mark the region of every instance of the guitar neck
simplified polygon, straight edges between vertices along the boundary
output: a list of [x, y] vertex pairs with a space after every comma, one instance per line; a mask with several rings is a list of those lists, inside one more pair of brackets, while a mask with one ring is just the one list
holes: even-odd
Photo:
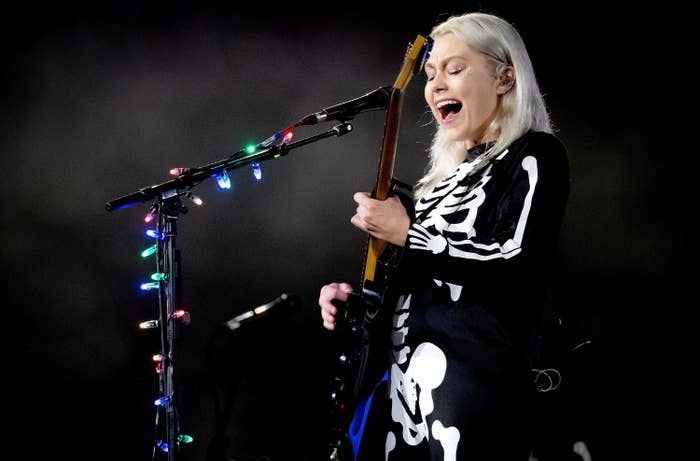
[[[384, 135], [379, 161], [377, 177], [374, 190], [374, 199], [385, 200], [391, 192], [393, 173], [395, 162], [401, 108], [403, 101], [404, 93], [394, 87], [389, 102], [389, 108], [386, 115]], [[367, 281], [375, 282], [376, 268], [379, 258], [389, 243], [385, 241], [369, 235], [367, 242], [361, 280], [363, 292], [366, 288]]]
[[[378, 167], [377, 177], [374, 190], [374, 198], [380, 200], [386, 200], [391, 194], [393, 173], [395, 161], [400, 120], [404, 96], [404, 91], [417, 69], [423, 65], [429, 52], [426, 39], [419, 35], [409, 47], [401, 69], [393, 86], [386, 113], [384, 132]], [[365, 248], [364, 261], [362, 268], [361, 282], [362, 292], [366, 292], [368, 284], [376, 282], [378, 261], [381, 255], [388, 246], [388, 242], [369, 235]]]
[[391, 107], [397, 108], [386, 112], [385, 130], [379, 163], [377, 178], [375, 186], [375, 198], [379, 200], [384, 200], [388, 197], [390, 192], [396, 155], [396, 151], [400, 119], [400, 114], [403, 101], [404, 93], [396, 88], [392, 92], [389, 103]]

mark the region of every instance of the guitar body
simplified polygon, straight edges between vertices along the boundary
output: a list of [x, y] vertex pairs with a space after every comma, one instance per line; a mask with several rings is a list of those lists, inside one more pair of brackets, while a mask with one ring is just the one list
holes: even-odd
[[[393, 309], [384, 309], [384, 305], [394, 307], [396, 299], [391, 290], [392, 281], [400, 256], [400, 249], [382, 240], [369, 236], [365, 247], [360, 289], [358, 293], [351, 293], [346, 303], [334, 303], [338, 309], [336, 320], [336, 335], [339, 345], [336, 357], [336, 368], [331, 391], [330, 460], [347, 461], [354, 459], [348, 435], [349, 428], [360, 402], [372, 392], [374, 386], [386, 371], [388, 363], [389, 329]], [[412, 76], [421, 69], [428, 56], [431, 44], [429, 40], [419, 35], [409, 48], [389, 99], [376, 183], [372, 198], [384, 200], [397, 191], [392, 177], [395, 158], [399, 124], [404, 92]], [[412, 213], [412, 200], [403, 198], [402, 202]]]
[[361, 401], [369, 395], [387, 369], [390, 316], [391, 310], [382, 307], [395, 305], [395, 298], [387, 288], [392, 277], [399, 249], [389, 245], [380, 256], [376, 270], [377, 283], [369, 283], [366, 290], [361, 293], [349, 293], [346, 303], [338, 302], [334, 303], [338, 309], [335, 336], [337, 346], [334, 375], [331, 396], [330, 446], [332, 451], [331, 460], [342, 461], [354, 459], [348, 434], [349, 428]]

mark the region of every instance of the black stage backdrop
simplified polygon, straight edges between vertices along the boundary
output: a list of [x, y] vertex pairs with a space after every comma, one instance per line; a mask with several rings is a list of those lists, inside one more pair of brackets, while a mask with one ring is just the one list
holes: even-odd
[[[258, 142], [309, 113], [394, 82], [407, 45], [419, 34], [427, 34], [439, 15], [477, 10], [499, 14], [517, 25], [526, 42], [559, 135], [569, 148], [572, 190], [544, 320], [539, 366], [558, 369], [563, 379], [558, 390], [543, 395], [531, 422], [537, 431], [539, 460], [575, 459], [571, 447], [576, 440], [585, 440], [595, 460], [626, 458], [635, 447], [647, 450], [657, 437], [656, 401], [644, 391], [649, 380], [641, 370], [666, 368], [658, 329], [649, 332], [642, 325], [673, 298], [672, 274], [686, 230], [679, 202], [666, 200], [673, 188], [688, 186], [675, 178], [677, 162], [662, 161], [662, 140], [650, 115], [660, 101], [646, 89], [656, 84], [647, 72], [627, 72], [631, 64], [647, 62], [655, 44], [638, 13], [587, 3], [533, 6], [470, 2], [395, 6], [362, 3], [238, 7], [225, 3], [107, 1], [90, 4], [17, 5], [4, 10], [2, 135], [2, 267], [5, 280], [6, 346], [4, 373], [8, 448], [26, 459], [147, 459], [152, 455], [157, 377], [151, 357], [159, 348], [157, 332], [138, 330], [138, 322], [157, 316], [157, 296], [139, 291], [139, 284], [155, 271], [153, 259], [141, 259], [138, 253], [152, 242], [144, 234], [148, 202], [108, 214], [105, 202], [168, 179], [171, 167], [194, 167], [224, 158], [251, 142]], [[373, 187], [383, 126], [383, 112], [358, 115], [352, 134], [323, 140], [262, 164], [264, 179], [257, 183], [247, 168], [231, 171], [232, 191], [220, 191], [211, 179], [195, 188], [205, 203], [180, 218], [177, 244], [182, 256], [183, 303], [192, 319], [179, 338], [176, 368], [181, 429], [196, 439], [177, 455], [184, 460], [206, 460], [215, 429], [214, 393], [232, 408], [225, 422], [225, 459], [316, 460], [323, 447], [331, 339], [321, 326], [317, 304], [318, 288], [331, 281], [358, 282], [365, 237], [348, 222], [355, 208], [352, 193]], [[422, 173], [432, 126], [422, 96], [423, 76], [417, 76], [409, 86], [402, 119], [395, 177], [412, 184]], [[221, 323], [286, 291], [300, 295], [303, 308], [211, 340]], [[298, 128], [296, 139], [316, 134], [333, 125]]]

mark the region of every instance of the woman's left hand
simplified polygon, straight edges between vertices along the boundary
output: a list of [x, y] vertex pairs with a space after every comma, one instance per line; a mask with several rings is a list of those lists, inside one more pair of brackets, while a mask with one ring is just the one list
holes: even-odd
[[410, 219], [405, 208], [397, 196], [392, 196], [384, 200], [371, 199], [369, 192], [359, 192], [354, 194], [353, 198], [358, 205], [356, 213], [351, 219], [351, 223], [360, 229], [379, 239], [384, 240], [401, 247], [405, 245], [409, 227], [410, 227]]

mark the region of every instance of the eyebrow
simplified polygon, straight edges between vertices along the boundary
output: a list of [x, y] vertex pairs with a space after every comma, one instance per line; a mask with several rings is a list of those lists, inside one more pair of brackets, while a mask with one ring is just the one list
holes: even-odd
[[[444, 66], [444, 63], [447, 63], [455, 59], [460, 59], [465, 61], [468, 59], [460, 55], [452, 55], [442, 60]], [[425, 63], [424, 67], [434, 69], [435, 65], [429, 61]]]

